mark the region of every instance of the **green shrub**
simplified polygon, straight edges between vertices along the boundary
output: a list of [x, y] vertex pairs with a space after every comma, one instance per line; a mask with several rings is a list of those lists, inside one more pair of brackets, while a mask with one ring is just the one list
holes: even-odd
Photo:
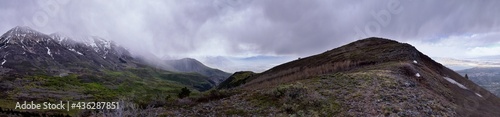
[[180, 93], [178, 95], [179, 99], [180, 97], [181, 99], [189, 96], [191, 92], [187, 87], [183, 87], [185, 88], [182, 88]]

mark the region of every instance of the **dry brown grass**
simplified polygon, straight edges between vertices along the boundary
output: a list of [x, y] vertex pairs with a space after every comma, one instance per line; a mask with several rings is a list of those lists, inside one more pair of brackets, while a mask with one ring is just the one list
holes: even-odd
[[288, 69], [275, 72], [267, 73], [261, 75], [254, 80], [248, 83], [247, 86], [252, 86], [252, 89], [258, 89], [271, 86], [275, 86], [278, 84], [286, 83], [308, 78], [320, 75], [333, 73], [350, 69], [353, 67], [357, 66], [360, 62], [355, 62], [348, 60], [344, 61], [336, 62], [328, 62], [325, 64], [313, 67], [295, 67]]

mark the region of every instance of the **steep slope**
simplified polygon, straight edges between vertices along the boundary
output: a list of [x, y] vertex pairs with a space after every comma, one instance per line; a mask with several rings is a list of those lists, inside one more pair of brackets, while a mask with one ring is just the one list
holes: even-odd
[[468, 69], [457, 71], [457, 72], [464, 76], [467, 74], [470, 80], [474, 82], [484, 88], [495, 94], [496, 96], [500, 96], [500, 68], [496, 67], [478, 67], [474, 68]]
[[320, 54], [296, 60], [277, 66], [259, 74], [254, 75], [248, 78], [247, 83], [228, 90], [232, 94], [223, 98], [217, 93], [210, 93], [207, 97], [216, 97], [214, 101], [204, 102], [205, 98], [198, 104], [188, 108], [178, 108], [167, 110], [174, 113], [178, 112], [190, 115], [251, 115], [274, 116], [304, 115], [321, 116], [378, 116], [382, 115], [389, 116], [500, 116], [500, 99], [489, 92], [453, 71], [434, 61], [410, 45], [391, 40], [379, 38], [366, 38]]
[[189, 58], [182, 58], [184, 59], [174, 60], [167, 60], [166, 63], [167, 65], [165, 66], [169, 66], [174, 69], [173, 70], [181, 72], [191, 72], [198, 73], [204, 75], [208, 77], [217, 84], [221, 83], [223, 81], [228, 78], [231, 74], [225, 72], [218, 69], [214, 69], [206, 66], [200, 62], [195, 59]]

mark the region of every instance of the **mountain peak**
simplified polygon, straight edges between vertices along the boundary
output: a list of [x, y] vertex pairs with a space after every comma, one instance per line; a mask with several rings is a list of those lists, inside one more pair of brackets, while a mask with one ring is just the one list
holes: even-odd
[[17, 26], [11, 29], [12, 30], [34, 30], [30, 28], [31, 27], [25, 26]]
[[17, 26], [9, 30], [6, 34], [39, 34], [41, 33], [27, 26]]
[[4, 46], [7, 43], [12, 43], [10, 44], [18, 43], [22, 43], [28, 41], [34, 41], [37, 43], [41, 41], [46, 41], [51, 40], [51, 37], [35, 30], [29, 27], [25, 26], [16, 26], [8, 31], [2, 35], [0, 39], [0, 44], [1, 42]]
[[329, 51], [328, 53], [331, 55], [336, 55], [345, 52], [349, 52], [349, 56], [345, 56], [347, 59], [352, 60], [362, 61], [369, 60], [382, 62], [380, 61], [410, 60], [418, 60], [423, 54], [417, 50], [414, 46], [406, 43], [401, 43], [397, 41], [383, 38], [373, 37], [369, 37], [371, 38], [367, 38], [359, 40]]
[[193, 71], [209, 68], [202, 63], [195, 59], [191, 58], [181, 58], [183, 59], [173, 60], [167, 60], [166, 63], [180, 71], [184, 72], [191, 71], [194, 69], [197, 69]]
[[408, 47], [412, 48], [413, 46], [410, 45], [405, 43], [401, 43], [397, 41], [389, 39], [377, 37], [370, 37], [368, 38], [362, 39], [355, 41], [343, 46], [344, 47], [359, 48], [374, 47], [378, 47], [380, 45], [394, 45], [394, 46], [398, 45], [402, 47]]
[[196, 63], [203, 64], [197, 60], [193, 58], [183, 58], [179, 60], [181, 61], [190, 62], [195, 62]]
[[385, 38], [377, 37], [368, 37], [370, 38], [360, 39], [357, 41], [354, 42], [366, 42], [379, 43], [383, 43], [381, 42], [386, 43], [400, 43], [397, 41]]
[[181, 58], [183, 59], [175, 60], [168, 60], [165, 62], [167, 66], [171, 67], [172, 68], [176, 71], [183, 72], [195, 72], [204, 75], [209, 76], [209, 78], [217, 84], [221, 82], [231, 75], [231, 74], [225, 72], [217, 69], [211, 68], [205, 65], [199, 61], [195, 59], [191, 58]]

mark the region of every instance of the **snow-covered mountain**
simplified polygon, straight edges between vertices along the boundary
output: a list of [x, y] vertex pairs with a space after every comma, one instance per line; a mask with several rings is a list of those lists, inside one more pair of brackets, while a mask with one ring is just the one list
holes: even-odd
[[75, 52], [79, 54], [83, 54], [82, 53], [76, 50], [76, 46], [81, 45], [85, 45], [85, 47], [91, 48], [101, 56], [105, 59], [109, 53], [110, 55], [110, 52], [114, 54], [125, 55], [130, 56], [130, 53], [124, 48], [118, 45], [114, 42], [100, 37], [94, 36], [76, 37], [78, 38], [72, 37], [70, 37], [60, 33], [54, 33], [49, 35], [61, 45], [62, 45]]
[[[57, 33], [47, 35], [27, 27], [18, 26], [10, 30], [6, 33], [0, 36], [0, 75], [7, 76], [45, 74], [55, 76], [64, 76], [71, 73], [82, 74], [88, 74], [97, 73], [103, 71], [118, 71], [129, 68], [142, 68], [147, 67], [160, 68], [148, 61], [149, 59], [134, 57], [130, 54], [128, 50], [112, 41], [95, 36], [77, 37], [72, 37]], [[193, 59], [182, 59], [180, 60], [162, 61], [162, 66], [163, 70], [175, 72], [194, 72], [208, 78], [213, 84], [209, 85], [214, 85], [226, 79], [230, 74], [224, 72], [217, 69], [210, 68]]]
[[134, 60], [126, 49], [104, 39], [96, 37], [91, 37], [86, 40], [82, 40], [72, 39], [66, 36], [59, 35], [55, 34], [47, 35], [34, 30], [28, 27], [23, 27], [19, 26], [10, 30], [0, 37], [0, 53], [2, 62], [1, 67], [1, 73], [26, 74], [37, 73], [47, 73], [53, 75], [62, 75], [70, 73], [80, 72], [84, 69], [88, 69], [97, 71], [105, 69], [110, 69], [114, 70], [132, 66], [136, 66]]
[[[78, 38], [73, 38], [59, 34], [54, 34], [48, 35], [34, 30], [28, 27], [15, 27], [0, 36], [0, 103], [0, 108], [6, 108], [12, 109], [15, 107], [2, 105], [3, 103], [12, 104], [28, 100], [38, 102], [49, 102], [55, 100], [92, 101], [111, 101], [118, 100], [125, 97], [138, 104], [147, 105], [158, 104], [156, 100], [164, 101], [169, 97], [179, 93], [177, 89], [182, 89], [189, 88], [190, 90], [205, 91], [210, 89], [217, 84], [208, 77], [197, 73], [182, 73], [164, 70], [153, 67], [136, 58], [132, 57], [126, 49], [111, 41], [101, 38], [93, 36]], [[29, 110], [29, 112], [45, 113], [45, 111]], [[0, 116], [5, 115], [1, 109], [0, 110]], [[9, 113], [13, 116], [20, 116], [17, 114]]]

